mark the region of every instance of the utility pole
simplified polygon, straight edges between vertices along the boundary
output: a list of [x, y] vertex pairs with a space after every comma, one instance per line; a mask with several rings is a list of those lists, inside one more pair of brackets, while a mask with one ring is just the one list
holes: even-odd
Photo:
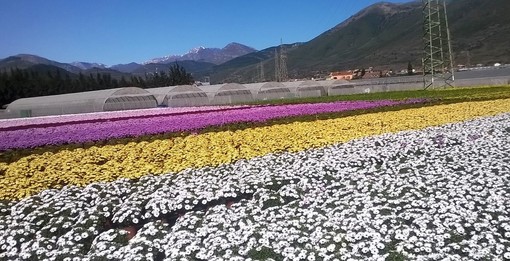
[[438, 87], [453, 87], [453, 83], [455, 79], [453, 64], [453, 55], [451, 43], [451, 39], [447, 16], [446, 4], [445, 0], [422, 0], [424, 21], [423, 25], [424, 31], [423, 41], [425, 45], [422, 60], [424, 89]]

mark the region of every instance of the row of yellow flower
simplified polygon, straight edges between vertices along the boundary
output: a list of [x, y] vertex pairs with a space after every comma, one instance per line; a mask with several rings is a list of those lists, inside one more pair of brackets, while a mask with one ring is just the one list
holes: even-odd
[[23, 157], [12, 163], [0, 163], [0, 185], [0, 199], [10, 200], [23, 198], [49, 188], [58, 188], [64, 185], [83, 185], [101, 181], [107, 182], [122, 178], [137, 178], [150, 173], [160, 173], [177, 172], [187, 168], [195, 168], [208, 165], [213, 166], [241, 159], [245, 159], [280, 151], [299, 151], [314, 147], [319, 147], [371, 135], [421, 128], [466, 120], [479, 116], [487, 116], [510, 111], [510, 98], [490, 101], [472, 102], [376, 113], [326, 120], [319, 120], [311, 122], [301, 122], [233, 131], [212, 132], [203, 134], [138, 142], [127, 142], [123, 144], [95, 146], [88, 148], [63, 149], [55, 152], [38, 153]]

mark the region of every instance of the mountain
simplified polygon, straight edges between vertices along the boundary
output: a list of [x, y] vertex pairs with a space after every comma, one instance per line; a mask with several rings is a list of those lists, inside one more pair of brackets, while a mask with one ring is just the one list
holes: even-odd
[[454, 0], [449, 6], [450, 27], [453, 37], [453, 48], [455, 52], [456, 62], [464, 64], [475, 64], [479, 63], [484, 64], [492, 64], [496, 62], [501, 62], [510, 63], [510, 17], [507, 12], [510, 8], [510, 1], [504, 0], [493, 0], [489, 1], [477, 0]]
[[140, 76], [144, 77], [146, 73], [150, 73], [161, 72], [168, 73], [170, 67], [176, 64], [183, 67], [187, 72], [191, 73], [196, 80], [200, 80], [204, 76], [209, 75], [210, 72], [215, 65], [216, 64], [205, 62], [193, 61], [187, 60], [182, 61], [178, 61], [162, 64], [164, 63], [153, 63], [142, 65], [129, 73], [133, 74], [131, 75]]
[[[401, 4], [382, 2], [371, 5], [307, 42], [283, 45], [287, 58], [287, 70], [291, 78], [309, 78], [327, 74], [331, 71], [360, 68], [392, 69], [397, 70], [407, 67], [409, 61], [416, 68], [420, 68], [423, 51], [423, 22], [421, 0]], [[168, 71], [169, 67], [176, 63], [182, 66], [198, 80], [205, 76], [209, 76], [212, 83], [227, 82], [238, 82], [243, 83], [264, 80], [269, 81], [274, 80], [275, 52], [278, 47], [270, 47], [259, 51], [238, 43], [232, 43], [222, 48], [213, 48], [197, 47], [182, 55], [173, 55], [153, 59], [143, 64], [134, 63], [115, 65], [107, 69], [102, 64], [86, 63], [64, 64], [33, 55], [21, 54], [0, 60], [0, 72], [12, 68], [28, 68], [37, 64], [50, 65], [75, 73], [93, 73], [108, 69], [112, 73], [126, 73], [140, 76], [158, 71]], [[510, 63], [510, 17], [506, 12], [510, 7], [510, 0], [447, 0], [449, 21], [455, 60], [456, 64], [489, 64], [497, 62]]]
[[95, 75], [99, 74], [104, 75], [110, 75], [112, 79], [116, 79], [120, 80], [123, 77], [127, 79], [131, 78], [131, 73], [120, 72], [120, 71], [109, 68], [104, 68], [92, 67], [92, 68], [85, 70], [81, 71], [81, 74], [86, 75], [91, 75], [89, 74]]
[[143, 63], [146, 64], [155, 63], [162, 64], [169, 63], [177, 61], [185, 61], [187, 60], [200, 62], [204, 62], [216, 64], [221, 64], [237, 57], [251, 53], [257, 51], [250, 47], [237, 43], [231, 43], [223, 48], [210, 48], [200, 47], [191, 49], [189, 52], [183, 55], [171, 55], [152, 59]]
[[[274, 73], [275, 64], [274, 59], [276, 50], [280, 47], [270, 47], [263, 50], [238, 57], [219, 65], [214, 66], [210, 74], [210, 79], [212, 83], [225, 82], [240, 82], [238, 83], [254, 82], [264, 80], [272, 80], [274, 77]], [[283, 45], [283, 48], [288, 51], [299, 47], [303, 43], [295, 43], [293, 44], [287, 44]], [[263, 69], [264, 73], [264, 79], [261, 79], [262, 75], [261, 75]]]
[[[337, 26], [313, 39], [295, 51], [289, 54], [289, 69], [304, 70], [310, 67], [320, 69], [347, 69], [355, 67], [365, 67], [374, 66], [388, 68], [394, 67], [398, 68], [403, 67], [410, 61], [416, 65], [420, 65], [421, 61], [423, 46], [422, 40], [423, 32], [422, 26], [423, 22], [421, 2], [417, 1], [403, 4], [383, 3], [375, 4], [366, 8]], [[510, 5], [510, 0], [450, 0], [447, 7], [453, 48], [457, 63], [465, 63], [465, 52], [469, 51], [471, 60], [484, 64], [493, 63], [502, 59], [506, 61], [510, 61], [510, 53], [508, 47], [510, 43], [510, 17], [506, 13]]]
[[[382, 2], [369, 6], [336, 26], [309, 41], [294, 47], [287, 47], [287, 66], [290, 77], [295, 78], [310, 77], [336, 70], [373, 67], [381, 69], [405, 69], [409, 61], [417, 68], [421, 67], [421, 59], [423, 52], [423, 22], [421, 0], [401, 4]], [[457, 64], [489, 64], [497, 62], [510, 63], [510, 17], [506, 12], [510, 7], [510, 0], [448, 0], [447, 5], [454, 57]], [[274, 47], [237, 58], [215, 67], [210, 78], [216, 82], [223, 82], [235, 79], [240, 82], [249, 82], [260, 78], [260, 64], [264, 66], [265, 80], [274, 79]], [[273, 50], [273, 55], [267, 55], [267, 50]]]
[[99, 68], [103, 69], [108, 67], [107, 66], [103, 64], [97, 63], [79, 62], [74, 62], [70, 64], [72, 65], [79, 68], [83, 70], [86, 70], [94, 68]]
[[133, 63], [125, 64], [120, 64], [111, 66], [110, 68], [121, 72], [128, 73], [134, 72], [136, 70], [144, 66], [142, 65], [137, 63], [131, 62]]
[[59, 67], [53, 65], [43, 64], [37, 64], [26, 68], [33, 72], [35, 72], [41, 74], [47, 74], [49, 71], [53, 74], [59, 73], [62, 78], [68, 77], [72, 79], [77, 78], [77, 75]]
[[383, 2], [371, 5], [338, 25], [306, 43], [300, 48], [289, 54], [289, 67], [299, 71], [308, 68], [319, 70], [348, 69], [352, 67], [389, 66], [405, 64], [409, 61], [417, 62], [421, 58], [422, 46], [422, 21], [421, 2], [413, 2], [402, 4], [387, 3]]
[[41, 57], [35, 55], [27, 54], [19, 54], [17, 55], [8, 57], [4, 59], [0, 60], [0, 71], [5, 70], [9, 70], [12, 68], [26, 69], [36, 65], [48, 65], [60, 68], [72, 73], [78, 73], [82, 70], [77, 67], [70, 64], [57, 62]]

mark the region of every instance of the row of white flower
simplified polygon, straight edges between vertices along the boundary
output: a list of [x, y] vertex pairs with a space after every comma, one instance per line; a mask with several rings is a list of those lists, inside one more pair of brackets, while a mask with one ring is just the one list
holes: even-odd
[[[110, 183], [95, 183], [84, 188], [68, 187], [61, 190], [48, 190], [19, 202], [0, 203], [0, 260], [278, 260], [383, 260], [387, 258], [419, 260], [510, 260], [510, 113], [497, 116], [438, 127], [365, 138], [334, 146], [297, 153], [273, 154], [232, 164], [159, 176], [148, 176], [136, 181], [122, 180]], [[126, 234], [137, 233], [131, 238]]]

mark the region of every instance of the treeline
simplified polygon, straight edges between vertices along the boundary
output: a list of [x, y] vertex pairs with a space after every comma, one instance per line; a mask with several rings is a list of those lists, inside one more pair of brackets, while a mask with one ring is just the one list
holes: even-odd
[[116, 78], [107, 73], [92, 73], [87, 75], [80, 73], [78, 75], [67, 72], [60, 69], [48, 70], [44, 72], [38, 70], [22, 69], [12, 69], [0, 73], [0, 106], [6, 105], [17, 99], [22, 98], [41, 96], [99, 90], [124, 87], [133, 87], [150, 88], [168, 86], [194, 84], [193, 76], [183, 68], [177, 64], [169, 68], [169, 72], [163, 72], [146, 74], [144, 77], [136, 76]]

